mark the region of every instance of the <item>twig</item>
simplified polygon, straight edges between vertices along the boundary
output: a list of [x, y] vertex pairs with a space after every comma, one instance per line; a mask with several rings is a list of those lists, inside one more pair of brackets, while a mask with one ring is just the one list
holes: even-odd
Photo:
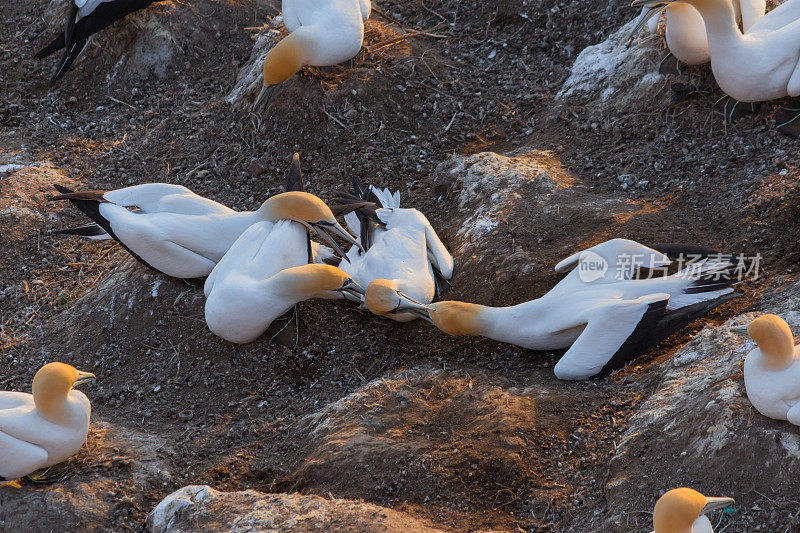
[[328, 117], [339, 125], [346, 130], [349, 129], [348, 127], [335, 117], [326, 111], [327, 110], [322, 109], [323, 113], [328, 116]]

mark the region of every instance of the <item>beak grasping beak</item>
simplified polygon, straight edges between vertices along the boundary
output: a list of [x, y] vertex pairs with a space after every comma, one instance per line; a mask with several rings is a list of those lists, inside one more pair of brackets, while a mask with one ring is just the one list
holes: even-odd
[[747, 335], [748, 333], [748, 326], [744, 325], [745, 326], [736, 326], [729, 328], [729, 332], [730, 331], [737, 334]]
[[706, 497], [706, 504], [701, 511], [701, 515], [703, 515], [714, 510], [723, 509], [728, 506], [735, 504], [734, 499], [727, 497]]
[[398, 306], [391, 313], [409, 312], [417, 315], [430, 323], [434, 323], [430, 317], [430, 312], [434, 308], [430, 306], [417, 301], [400, 291], [396, 291], [399, 298]]
[[644, 9], [638, 18], [634, 27], [628, 36], [627, 43], [630, 44], [643, 26], [654, 16], [660, 13], [667, 4], [659, 3], [644, 6]]
[[364, 253], [364, 250], [360, 243], [345, 230], [338, 222], [332, 223], [325, 221], [320, 221], [315, 223], [309, 223], [308, 226], [312, 229], [336, 251], [343, 259], [347, 260], [346, 254], [333, 238], [331, 234], [336, 234], [357, 247]]
[[75, 388], [83, 384], [96, 380], [96, 376], [94, 374], [86, 372], [78, 371], [78, 375], [77, 378], [73, 384], [72, 388]]
[[278, 84], [273, 84], [271, 85], [264, 85], [261, 90], [259, 94], [253, 104], [252, 111], [257, 113], [261, 107], [268, 108], [270, 103]]
[[348, 278], [344, 283], [336, 292], [340, 292], [345, 299], [359, 303], [363, 302], [363, 299], [366, 291], [352, 279]]

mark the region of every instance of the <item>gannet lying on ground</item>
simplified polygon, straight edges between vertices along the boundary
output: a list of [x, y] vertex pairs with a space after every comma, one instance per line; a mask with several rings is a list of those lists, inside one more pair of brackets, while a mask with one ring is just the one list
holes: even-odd
[[254, 103], [253, 109], [268, 105], [277, 86], [295, 74], [305, 66], [329, 66], [338, 64], [355, 57], [361, 48], [364, 34], [364, 23], [369, 17], [371, 9], [371, 0], [282, 0], [283, 22], [290, 34], [282, 40], [268, 53], [263, 66], [263, 76], [264, 86]]
[[89, 426], [91, 407], [89, 399], [81, 392], [72, 388], [96, 379], [93, 374], [79, 371], [67, 364], [54, 362], [43, 366], [34, 376], [31, 394], [16, 392], [0, 392], [0, 481], [10, 481], [29, 474], [39, 469], [54, 465], [67, 459], [79, 451], [86, 439]]
[[[742, 33], [736, 22], [733, 6], [728, 0], [684, 0], [699, 11], [705, 23], [713, 74], [720, 88], [732, 98], [741, 102], [755, 102], [800, 96], [800, 18], [789, 18], [796, 8], [792, 5], [782, 10], [775, 9], [754, 23], [746, 33]], [[785, 133], [797, 135], [800, 130], [789, 125], [800, 126], [800, 111], [794, 109], [778, 128]], [[645, 6], [663, 3], [670, 4], [677, 0], [634, 0], [632, 6]]]
[[[270, 224], [282, 220], [293, 220], [312, 230], [343, 255], [345, 254], [331, 235], [338, 235], [352, 243], [357, 243], [335, 219], [327, 205], [314, 195], [299, 191], [287, 192], [268, 198], [257, 211], [239, 212], [195, 194], [185, 187], [166, 184], [146, 184], [107, 192], [101, 191], [73, 192], [63, 187], [55, 187], [62, 193], [52, 200], [69, 200], [141, 262], [167, 275], [182, 278], [206, 277], [240, 235], [252, 224], [263, 221]], [[311, 242], [313, 259], [320, 261], [331, 257], [330, 250]], [[95, 229], [84, 227], [59, 232], [84, 235]], [[298, 245], [305, 251], [308, 245], [298, 241]], [[126, 206], [137, 206], [137, 211], [129, 211]]]
[[744, 364], [744, 379], [748, 397], [752, 404], [762, 415], [779, 420], [786, 420], [795, 425], [800, 425], [800, 346], [795, 347], [792, 333], [787, 323], [781, 317], [769, 314], [756, 318], [749, 325], [731, 328], [734, 332], [748, 334], [759, 346], [746, 356]]
[[287, 312], [298, 302], [312, 298], [345, 298], [360, 302], [364, 291], [351, 277], [341, 270], [330, 265], [304, 264], [308, 258], [295, 247], [287, 243], [304, 236], [304, 228], [286, 220], [272, 226], [264, 222], [253, 225], [244, 232], [214, 269], [205, 284], [206, 303], [205, 308], [205, 320], [213, 333], [231, 342], [243, 344], [256, 340], [275, 319]]
[[41, 59], [61, 49], [65, 49], [63, 57], [51, 80], [51, 85], [59, 80], [69, 69], [85, 48], [92, 36], [133, 12], [146, 8], [151, 4], [160, 0], [72, 0], [68, 14], [65, 31], [54, 38], [51, 43], [37, 53], [35, 57]]
[[735, 503], [732, 498], [722, 497], [706, 497], [697, 491], [689, 488], [677, 488], [666, 492], [657, 502], [654, 508], [653, 517], [654, 533], [713, 533], [713, 528], [706, 514], [712, 511], [722, 509]]
[[[363, 287], [378, 284], [392, 291], [399, 291], [405, 296], [419, 303], [429, 303], [446, 287], [452, 276], [454, 265], [452, 257], [425, 216], [418, 209], [400, 207], [399, 192], [392, 193], [387, 189], [380, 190], [372, 186], [367, 190], [354, 181], [356, 196], [341, 197], [334, 201], [361, 203], [368, 200], [375, 203], [346, 214], [345, 219], [349, 230], [359, 238], [364, 252], [354, 245], [346, 254], [347, 263], [343, 263], [339, 266]], [[381, 308], [381, 300], [375, 300], [366, 306], [373, 312], [403, 322], [417, 318], [419, 314], [397, 311], [392, 308]], [[380, 294], [374, 290], [371, 294]]]
[[[732, 293], [732, 264], [703, 261], [672, 275], [649, 279], [632, 279], [635, 271], [615, 260], [615, 255], [634, 251], [644, 258], [655, 258], [656, 265], [669, 260], [661, 254], [632, 241], [615, 239], [575, 254], [557, 265], [557, 271], [570, 272], [559, 284], [541, 298], [513, 306], [499, 308], [455, 301], [421, 304], [398, 292], [393, 293], [390, 305], [398, 311], [414, 312], [428, 317], [443, 331], [452, 335], [480, 335], [535, 350], [568, 349], [555, 366], [554, 371], [559, 379], [583, 379], [605, 376], [629, 363], [665, 338], [719, 305], [737, 296]], [[368, 302], [373, 299], [370, 286], [365, 297]], [[382, 294], [384, 300], [391, 296]]]

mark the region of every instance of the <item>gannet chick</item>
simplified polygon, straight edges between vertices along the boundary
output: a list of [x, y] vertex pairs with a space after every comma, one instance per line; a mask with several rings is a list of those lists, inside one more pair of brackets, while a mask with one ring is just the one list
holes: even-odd
[[[204, 198], [181, 186], [165, 184], [147, 184], [111, 191], [72, 192], [63, 187], [56, 187], [62, 193], [51, 200], [68, 200], [87, 215], [106, 233], [118, 242], [140, 262], [169, 276], [184, 278], [197, 278], [207, 276], [240, 235], [253, 224], [264, 221], [272, 224], [281, 220], [291, 220], [304, 226], [318, 235], [342, 255], [343, 251], [332, 237], [337, 235], [352, 243], [359, 244], [336, 220], [328, 206], [316, 196], [302, 191], [292, 191], [272, 196], [256, 211], [237, 212], [223, 205]], [[327, 248], [311, 243], [313, 259], [320, 262], [333, 256]], [[295, 241], [298, 247], [306, 251], [309, 246], [307, 239]], [[61, 232], [83, 234], [85, 227]], [[129, 211], [128, 206], [138, 207], [137, 211]]]
[[151, 4], [163, 0], [71, 0], [65, 30], [54, 38], [51, 43], [37, 53], [35, 57], [39, 59], [46, 57], [61, 49], [65, 49], [64, 54], [51, 80], [51, 85], [63, 77], [85, 48], [92, 36], [133, 12], [146, 8]]
[[[368, 191], [355, 182], [356, 195], [341, 198], [334, 201], [351, 202], [358, 206], [369, 200], [380, 206], [377, 210], [374, 205], [359, 208], [345, 216], [348, 227], [360, 241], [363, 251], [354, 246], [347, 252], [347, 261], [339, 266], [363, 287], [368, 287], [377, 279], [384, 286], [397, 290], [416, 302], [429, 303], [446, 287], [452, 276], [454, 265], [452, 257], [425, 216], [418, 209], [400, 207], [399, 192], [392, 193], [387, 189], [381, 190], [371, 186]], [[392, 313], [377, 313], [402, 322], [412, 320], [418, 317], [417, 313], [399, 311]]]
[[52, 362], [40, 368], [33, 379], [32, 394], [17, 392], [0, 392], [0, 480], [9, 481], [25, 476], [39, 469], [54, 465], [67, 459], [79, 451], [86, 439], [89, 427], [91, 407], [89, 399], [81, 392], [72, 388], [96, 379], [94, 374], [79, 371], [67, 364]]
[[[309, 264], [284, 269], [272, 274], [280, 261], [276, 261], [272, 249], [268, 247], [268, 239], [258, 239], [262, 229], [259, 224], [249, 228], [235, 244], [213, 271], [206, 284], [205, 290], [207, 297], [205, 308], [205, 320], [213, 333], [231, 342], [242, 344], [254, 341], [265, 331], [274, 320], [288, 311], [298, 302], [312, 298], [344, 298], [360, 302], [365, 291], [353, 279], [340, 269], [329, 265]], [[284, 231], [289, 232], [297, 230], [287, 225], [270, 233], [270, 237], [280, 238]]]
[[338, 64], [355, 57], [361, 48], [364, 34], [364, 23], [369, 17], [371, 9], [371, 0], [282, 0], [283, 22], [290, 34], [274, 46], [267, 55], [263, 67], [263, 88], [253, 104], [253, 110], [268, 106], [276, 87], [306, 66], [329, 66]]
[[756, 318], [749, 325], [731, 328], [734, 332], [748, 334], [757, 343], [758, 348], [749, 352], [744, 361], [744, 378], [747, 395], [754, 407], [763, 415], [776, 420], [786, 420], [795, 425], [800, 425], [800, 346], [795, 347], [792, 333], [787, 323], [776, 315], [768, 314]]
[[536, 350], [568, 349], [553, 369], [559, 379], [585, 379], [605, 376], [629, 363], [667, 337], [719, 305], [735, 297], [730, 286], [736, 282], [731, 279], [734, 264], [704, 261], [670, 276], [646, 279], [632, 279], [626, 268], [606, 266], [597, 270], [596, 266], [613, 257], [612, 250], [632, 250], [631, 242], [663, 262], [664, 256], [633, 241], [615, 239], [574, 255], [558, 264], [557, 268], [571, 271], [559, 284], [541, 298], [508, 307], [492, 307], [456, 301], [450, 301], [421, 304], [398, 293], [401, 303], [394, 308], [394, 312], [411, 311], [426, 315], [443, 331], [451, 335], [478, 335]]
[[665, 493], [657, 502], [653, 511], [653, 519], [654, 533], [713, 533], [713, 528], [706, 514], [712, 511], [722, 509], [735, 503], [732, 498], [722, 497], [706, 497], [699, 492], [689, 488], [676, 488]]

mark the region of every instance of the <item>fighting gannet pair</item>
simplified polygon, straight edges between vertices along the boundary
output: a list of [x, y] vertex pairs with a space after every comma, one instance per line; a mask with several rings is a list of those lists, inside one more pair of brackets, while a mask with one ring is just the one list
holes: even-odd
[[[424, 214], [413, 208], [401, 208], [399, 191], [392, 193], [387, 189], [381, 190], [371, 185], [367, 190], [354, 180], [355, 195], [344, 195], [334, 201], [339, 202], [342, 209], [349, 210], [351, 206], [358, 207], [345, 215], [345, 220], [350, 231], [360, 240], [361, 248], [353, 246], [345, 256], [346, 261], [339, 266], [361, 286], [368, 288], [367, 294], [377, 294], [368, 287], [378, 285], [389, 291], [397, 291], [410, 300], [424, 304], [429, 303], [446, 288], [453, 274], [454, 263], [451, 255]], [[401, 322], [409, 321], [419, 317], [418, 313], [390, 310], [383, 315]]]
[[732, 498], [724, 497], [707, 497], [697, 491], [690, 488], [683, 487], [670, 490], [660, 497], [654, 507], [653, 514], [653, 533], [714, 533], [713, 528], [706, 514], [712, 511], [722, 509], [735, 503]]
[[[790, 0], [760, 18], [744, 33], [737, 25], [733, 6], [729, 0], [634, 0], [632, 6], [643, 7], [664, 4], [670, 5], [678, 1], [683, 1], [697, 9], [704, 21], [710, 56], [712, 71], [719, 87], [732, 98], [741, 102], [757, 102], [800, 96], [800, 0]], [[787, 127], [800, 117], [800, 111], [785, 109], [787, 118], [778, 127], [788, 134], [797, 134], [796, 127]]]
[[781, 317], [769, 314], [758, 317], [747, 326], [740, 326], [731, 328], [735, 333], [749, 334], [759, 347], [749, 352], [744, 361], [744, 380], [748, 398], [754, 407], [763, 415], [773, 419], [786, 420], [795, 425], [800, 425], [800, 346], [795, 347], [792, 333], [787, 323]]
[[[95, 239], [113, 238], [142, 263], [169, 276], [181, 278], [197, 278], [207, 276], [239, 237], [253, 224], [262, 223], [268, 229], [281, 220], [290, 220], [316, 233], [342, 255], [343, 251], [332, 237], [337, 235], [354, 244], [359, 244], [336, 220], [329, 207], [316, 196], [299, 190], [294, 190], [273, 196], [264, 202], [258, 210], [238, 212], [219, 203], [200, 196], [183, 186], [159, 183], [134, 186], [112, 191], [94, 191], [74, 192], [64, 187], [55, 186], [62, 193], [51, 200], [68, 200], [93, 220], [94, 224], [55, 232], [83, 236]], [[332, 256], [330, 250], [308, 240], [305, 232], [295, 231], [293, 235], [293, 246], [310, 254], [309, 261], [321, 262]], [[288, 189], [303, 189], [299, 165], [299, 157], [295, 155], [289, 178]]]
[[305, 66], [329, 66], [344, 62], [356, 56], [362, 45], [364, 33], [364, 23], [369, 17], [371, 10], [371, 0], [282, 0], [282, 12], [284, 25], [291, 33], [274, 46], [267, 55], [263, 67], [263, 88], [253, 104], [254, 110], [268, 105], [278, 85], [294, 75]]
[[91, 402], [82, 392], [73, 389], [96, 378], [93, 374], [79, 371], [67, 364], [54, 362], [43, 366], [35, 375], [32, 386], [32, 394], [0, 391], [0, 481], [11, 481], [66, 460], [79, 451], [86, 439], [90, 422]]
[[160, 0], [71, 0], [65, 30], [54, 38], [51, 43], [39, 51], [34, 57], [41, 59], [48, 56], [64, 48], [64, 54], [51, 80], [51, 85], [59, 80], [70, 68], [73, 63], [80, 55], [87, 45], [91, 37], [129, 14], [147, 7], [151, 4]]
[[573, 255], [558, 264], [555, 271], [569, 273], [555, 287], [541, 298], [509, 307], [491, 307], [456, 301], [448, 301], [426, 304], [414, 301], [398, 291], [374, 284], [367, 288], [366, 301], [373, 313], [408, 312], [416, 313], [433, 321], [438, 328], [451, 335], [478, 335], [536, 350], [568, 349], [553, 369], [558, 378], [575, 380], [607, 376], [611, 371], [621, 368], [665, 338], [719, 305], [737, 296], [732, 293], [731, 264], [704, 260], [673, 275], [648, 279], [633, 279], [634, 271], [629, 260], [650, 268], [669, 265], [669, 258], [657, 251], [630, 240], [614, 239]]

